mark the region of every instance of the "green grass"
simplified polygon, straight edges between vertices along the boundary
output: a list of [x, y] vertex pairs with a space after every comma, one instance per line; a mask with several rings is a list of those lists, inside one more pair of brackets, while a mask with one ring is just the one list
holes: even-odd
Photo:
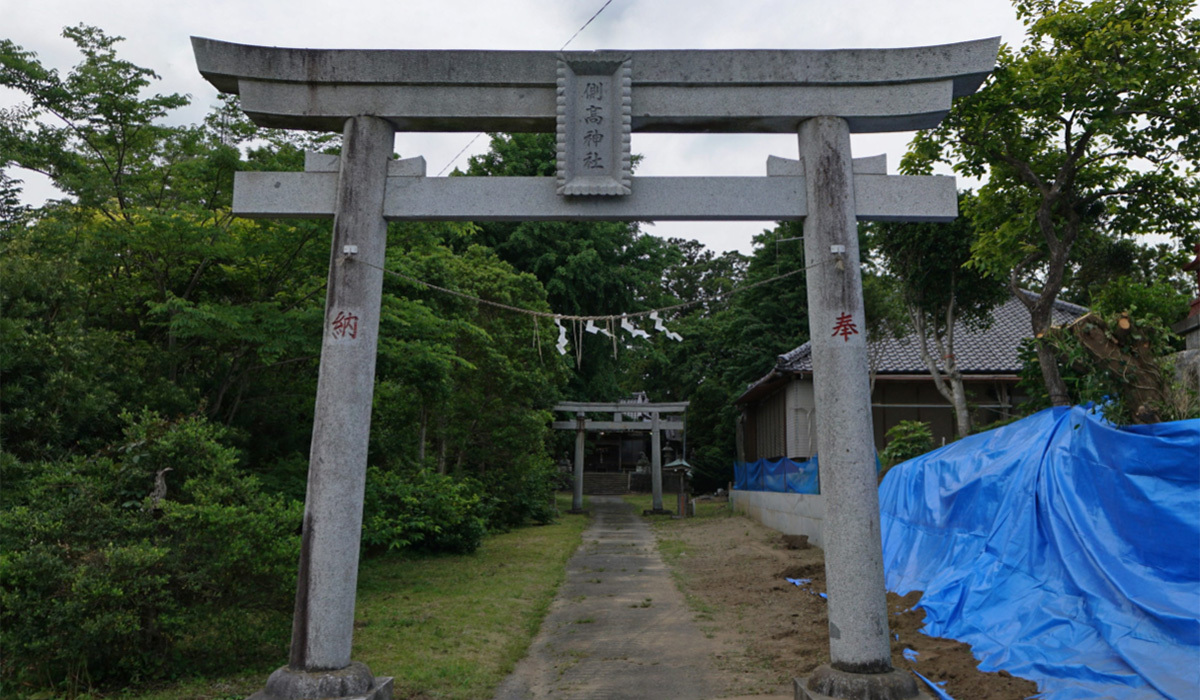
[[[478, 551], [470, 555], [423, 557], [390, 556], [364, 560], [360, 567], [353, 659], [366, 663], [376, 675], [395, 677], [395, 696], [461, 699], [492, 697], [494, 690], [524, 654], [538, 629], [558, 588], [565, 577], [565, 563], [579, 545], [587, 516], [568, 514], [570, 496], [559, 496], [559, 522], [487, 537]], [[287, 659], [283, 657], [268, 668], [248, 669], [235, 676], [193, 680], [152, 692], [119, 696], [131, 700], [219, 700], [244, 698], [262, 688], [268, 674]]]
[[[696, 513], [695, 520], [718, 517], [727, 517], [732, 514], [725, 502], [706, 501], [696, 501]], [[623, 495], [624, 500], [634, 506], [638, 512], [651, 509], [653, 501], [652, 493]], [[690, 518], [684, 521], [674, 520], [664, 515], [657, 516], [645, 516], [652, 522], [664, 527], [670, 527], [672, 523], [686, 523]], [[674, 513], [677, 505], [677, 494], [663, 492], [663, 508]]]

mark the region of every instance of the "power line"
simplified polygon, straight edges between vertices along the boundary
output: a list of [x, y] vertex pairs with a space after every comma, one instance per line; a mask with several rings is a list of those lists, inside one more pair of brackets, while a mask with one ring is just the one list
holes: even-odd
[[441, 176], [448, 168], [456, 162], [459, 157], [468, 150], [471, 146], [483, 133], [477, 133], [471, 141], [450, 160], [437, 174], [437, 176]]
[[606, 0], [606, 1], [595, 14], [582, 25], [560, 49], [562, 51], [593, 21], [611, 4], [612, 0]]
[[[606, 1], [567, 41], [559, 50], [562, 51], [585, 29], [611, 4], [612, 0], [606, 0]], [[474, 138], [437, 173], [437, 176], [441, 176], [448, 168], [452, 166], [463, 153], [467, 151], [470, 147], [482, 134], [476, 134]]]

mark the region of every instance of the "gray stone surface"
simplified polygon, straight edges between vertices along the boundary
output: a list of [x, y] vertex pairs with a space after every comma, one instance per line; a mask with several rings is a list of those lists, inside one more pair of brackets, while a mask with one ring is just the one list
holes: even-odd
[[660, 419], [658, 413], [653, 413], [651, 421], [651, 474], [652, 496], [652, 510], [658, 512], [663, 510], [662, 460]]
[[779, 532], [792, 535], [805, 535], [818, 547], [824, 547], [825, 496], [818, 494], [800, 494], [759, 491], [735, 491], [729, 494], [730, 503], [733, 510]]
[[[784, 86], [766, 90], [761, 87], [730, 86], [721, 89], [722, 101], [714, 101], [712, 88], [665, 86], [645, 86], [633, 89], [631, 127], [634, 132], [697, 132], [776, 133], [791, 131], [804, 119], [830, 112], [847, 117], [856, 132], [867, 133], [914, 130], [934, 126], [948, 113], [953, 96], [953, 80], [885, 85], [824, 85]], [[401, 85], [376, 86], [356, 84], [318, 85], [242, 79], [238, 85], [242, 108], [257, 124], [275, 128], [302, 128], [328, 131], [350, 115], [361, 112], [383, 115], [403, 131], [453, 131], [472, 130], [551, 131], [556, 108], [554, 87], [533, 87], [518, 91], [502, 86], [452, 87]]]
[[[337, 212], [333, 231], [323, 339], [310, 460], [290, 662], [292, 669], [310, 671], [343, 669], [350, 664], [362, 513], [383, 273], [358, 261], [383, 266], [386, 246], [386, 223], [382, 215], [387, 166], [392, 152], [394, 133], [386, 121], [362, 116], [346, 123]], [[357, 254], [342, 254], [346, 246], [357, 246]]]
[[724, 651], [720, 644], [700, 633], [658, 552], [653, 534], [629, 504], [616, 497], [591, 496], [592, 521], [583, 536], [583, 544], [568, 563], [566, 577], [528, 654], [497, 690], [496, 700], [523, 700], [539, 698], [622, 699], [670, 698], [680, 700], [724, 697], [726, 689], [714, 656]]
[[[387, 177], [425, 177], [427, 168], [424, 157], [419, 156], [412, 158], [388, 160]], [[310, 173], [314, 172], [335, 173], [340, 172], [340, 157], [336, 155], [306, 151], [304, 171]]]
[[1189, 348], [1169, 356], [1174, 362], [1176, 381], [1193, 391], [1200, 392], [1200, 348], [1193, 348]]
[[557, 63], [558, 73], [556, 88], [556, 193], [562, 195], [589, 195], [620, 196], [629, 195], [632, 170], [631, 145], [631, 74], [629, 58], [614, 55], [608, 60], [596, 60], [593, 52], [563, 54]]
[[839, 671], [827, 665], [821, 665], [807, 678], [794, 680], [795, 700], [828, 700], [841, 699], [864, 700], [931, 700], [911, 672], [897, 670], [879, 674], [858, 674]]
[[[804, 163], [798, 159], [791, 159], [770, 155], [767, 160], [767, 175], [773, 177], [787, 176], [794, 177], [804, 177]], [[855, 175], [867, 174], [874, 175], [887, 175], [886, 153], [874, 156], [857, 158], [852, 158], [852, 170]], [[306, 161], [306, 171], [310, 169]]]
[[[553, 177], [455, 178], [389, 177], [385, 217], [392, 221], [446, 220], [469, 221], [569, 220], [574, 221], [729, 221], [738, 220], [771, 221], [804, 219], [808, 210], [805, 179], [799, 176], [762, 177], [633, 177], [631, 195], [620, 197], [563, 197], [556, 194]], [[863, 173], [855, 176], [855, 213], [864, 221], [950, 221], [958, 215], [955, 179], [949, 176], [888, 176]], [[336, 175], [330, 173], [240, 172], [235, 175], [234, 214], [251, 218], [327, 218], [333, 213], [336, 196]]]
[[[595, 60], [632, 58], [632, 127], [633, 131], [794, 132], [801, 120], [824, 113], [845, 117], [854, 132], [893, 131], [932, 127], [945, 115], [952, 98], [973, 92], [993, 68], [999, 37], [947, 45], [893, 49], [660, 51], [593, 51]], [[390, 120], [399, 131], [553, 131], [556, 113], [557, 52], [343, 50], [299, 49], [252, 46], [193, 37], [193, 48], [200, 71], [219, 91], [240, 93], [244, 110], [261, 126], [337, 130], [345, 117], [370, 113]]]
[[684, 414], [691, 403], [687, 401], [642, 403], [634, 402], [594, 402], [562, 401], [554, 405], [554, 411], [577, 411], [608, 413], [641, 413], [654, 412], [672, 414]]
[[[588, 419], [585, 425], [586, 429], [590, 431], [648, 432], [651, 428], [651, 422], [646, 420], [638, 421], [605, 421]], [[686, 427], [684, 421], [660, 420], [659, 424], [660, 430], [673, 430], [682, 431]], [[555, 429], [565, 429], [574, 430], [578, 427], [576, 421], [554, 421], [550, 426]]]
[[572, 512], [581, 512], [583, 505], [584, 452], [586, 430], [585, 426], [586, 420], [585, 414], [578, 413], [576, 419], [576, 433], [574, 459], [574, 474]]
[[309, 672], [295, 670], [286, 666], [276, 670], [268, 679], [265, 689], [251, 696], [251, 700], [392, 700], [393, 678], [375, 678], [363, 663], [354, 662], [341, 670]]
[[853, 201], [856, 182], [851, 169], [849, 131], [844, 121], [831, 116], [806, 121], [799, 131], [800, 157], [805, 164], [810, 212], [804, 223], [808, 308], [813, 357], [815, 402], [822, 414], [817, 427], [820, 449], [821, 487], [825, 502], [824, 537], [832, 666], [841, 670], [880, 672], [891, 668], [870, 400], [868, 361], [856, 222]]

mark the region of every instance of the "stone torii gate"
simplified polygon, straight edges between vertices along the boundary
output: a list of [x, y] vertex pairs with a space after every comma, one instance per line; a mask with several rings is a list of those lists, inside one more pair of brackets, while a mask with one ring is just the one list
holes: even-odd
[[[387, 222], [405, 220], [803, 220], [816, 402], [821, 408], [822, 482], [828, 504], [826, 556], [831, 664], [796, 682], [796, 697], [918, 698], [913, 677], [891, 670], [882, 558], [856, 220], [945, 221], [957, 216], [954, 178], [887, 176], [880, 159], [851, 160], [849, 133], [903, 131], [934, 127], [949, 110], [952, 99], [975, 91], [994, 66], [999, 38], [920, 48], [816, 51], [775, 50], [543, 52], [340, 50], [279, 49], [192, 38], [200, 73], [222, 92], [240, 94], [242, 109], [261, 126], [343, 132], [341, 158], [311, 157], [304, 173], [237, 173], [233, 212], [244, 217], [333, 217], [333, 237], [290, 661], [270, 676], [259, 698], [391, 698], [391, 679], [379, 679], [350, 658], [363, 498]], [[395, 131], [556, 131], [558, 138], [558, 178], [426, 178], [423, 158], [392, 161]], [[633, 132], [798, 133], [799, 160], [769, 158], [766, 177], [631, 177], [630, 137]]]
[[[654, 514], [667, 514], [671, 512], [663, 509], [662, 480], [661, 430], [685, 430], [684, 421], [660, 420], [660, 413], [676, 414], [685, 412], [690, 402], [656, 403], [635, 403], [629, 402], [607, 403], [585, 402], [561, 402], [554, 407], [555, 412], [575, 412], [575, 419], [571, 421], [555, 421], [552, 425], [553, 429], [576, 430], [572, 513], [582, 512], [584, 451], [585, 433], [590, 430], [619, 431], [649, 431], [651, 435], [651, 464], [652, 508], [650, 512]], [[651, 413], [650, 421], [620, 421], [620, 416], [626, 413]], [[594, 421], [586, 418], [588, 412], [613, 413], [613, 421]]]

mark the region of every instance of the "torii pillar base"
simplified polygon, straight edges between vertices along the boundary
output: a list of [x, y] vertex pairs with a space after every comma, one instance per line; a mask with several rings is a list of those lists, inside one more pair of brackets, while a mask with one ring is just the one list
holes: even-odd
[[806, 679], [794, 679], [794, 700], [933, 700], [921, 688], [911, 673], [894, 669], [885, 673], [851, 673], [837, 670], [828, 665], [821, 665]]
[[267, 682], [265, 689], [251, 696], [248, 700], [308, 700], [315, 698], [334, 700], [392, 700], [393, 677], [375, 678], [363, 663], [353, 662], [344, 669], [325, 671], [303, 671], [284, 666], [272, 673]]

